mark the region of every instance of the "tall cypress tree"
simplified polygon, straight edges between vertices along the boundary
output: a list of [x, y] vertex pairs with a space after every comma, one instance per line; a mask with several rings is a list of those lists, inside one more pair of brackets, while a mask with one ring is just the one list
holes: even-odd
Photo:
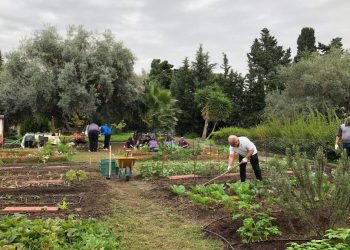
[[284, 88], [283, 83], [279, 82], [276, 76], [277, 68], [282, 65], [283, 66], [289, 65], [291, 61], [290, 54], [290, 49], [284, 50], [282, 46], [279, 46], [276, 38], [272, 36], [267, 28], [264, 28], [261, 32], [261, 36], [259, 39], [255, 39], [251, 47], [251, 52], [247, 54], [249, 71], [247, 75], [247, 80], [248, 88], [246, 94], [247, 111], [245, 109], [244, 126], [254, 125], [260, 122], [262, 112], [265, 106], [265, 96], [267, 92], [285, 89]]
[[3, 59], [2, 54], [0, 49], [0, 70], [1, 68], [3, 63]]
[[342, 53], [343, 51], [343, 49], [342, 38], [338, 37], [335, 38], [334, 37], [328, 45], [327, 45], [320, 43], [318, 43], [318, 45], [317, 49], [320, 50], [321, 54], [325, 54], [330, 52], [331, 49], [339, 49]]
[[162, 87], [166, 89], [170, 89], [171, 79], [172, 81], [173, 69], [172, 71], [173, 65], [169, 64], [167, 60], [163, 61], [159, 59], [153, 59], [151, 64], [151, 68], [149, 76], [149, 80], [154, 82], [155, 81], [159, 83]]
[[229, 75], [229, 73], [231, 66], [229, 64], [227, 56], [224, 52], [223, 55], [223, 64], [219, 67], [222, 68], [224, 71], [223, 75], [224, 79], [227, 79]]
[[297, 54], [294, 59], [295, 62], [297, 62], [303, 57], [308, 57], [311, 53], [316, 52], [316, 47], [315, 43], [316, 41], [315, 36], [315, 32], [313, 28], [309, 27], [304, 27], [301, 31], [301, 33], [298, 38], [297, 41]]
[[193, 70], [196, 81], [196, 86], [199, 88], [203, 88], [208, 85], [212, 84], [213, 78], [213, 74], [212, 72], [216, 65], [217, 64], [210, 64], [209, 59], [209, 53], [207, 52], [205, 53], [201, 44], [200, 46], [196, 53], [196, 58], [194, 62], [192, 62], [192, 70]]
[[195, 75], [190, 67], [189, 62], [187, 57], [183, 62], [183, 66], [176, 70], [174, 74], [173, 80], [171, 86], [171, 90], [172, 94], [177, 100], [177, 106], [181, 111], [178, 118], [178, 123], [176, 129], [182, 136], [185, 133], [195, 133], [199, 134], [202, 128], [202, 119], [200, 111], [195, 102], [194, 98], [194, 94], [197, 88], [196, 83]]
[[245, 78], [240, 74], [236, 71], [233, 70], [229, 64], [229, 61], [226, 54], [223, 52], [223, 62], [220, 68], [223, 69], [223, 73], [218, 75], [216, 81], [226, 95], [230, 100], [232, 104], [232, 108], [231, 113], [225, 124], [229, 126], [235, 125], [240, 127], [243, 113], [242, 110], [246, 110], [244, 87], [245, 82]]

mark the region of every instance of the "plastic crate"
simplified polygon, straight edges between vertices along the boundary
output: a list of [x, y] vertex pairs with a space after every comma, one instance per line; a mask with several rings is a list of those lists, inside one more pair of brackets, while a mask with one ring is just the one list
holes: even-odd
[[[104, 176], [108, 176], [109, 174], [109, 164], [110, 160], [108, 159], [103, 159], [99, 161], [99, 167], [100, 173]], [[117, 175], [119, 168], [117, 167], [115, 159], [112, 159], [111, 162], [111, 175]]]

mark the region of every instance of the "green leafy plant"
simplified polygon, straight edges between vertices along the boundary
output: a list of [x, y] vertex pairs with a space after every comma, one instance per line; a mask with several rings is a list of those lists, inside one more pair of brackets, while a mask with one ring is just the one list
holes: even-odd
[[191, 200], [194, 202], [199, 204], [203, 206], [207, 205], [208, 203], [212, 201], [213, 200], [209, 197], [203, 196], [199, 194], [194, 194], [188, 191], [187, 190], [186, 194], [190, 199]]
[[60, 210], [64, 211], [68, 209], [68, 207], [69, 203], [67, 202], [65, 198], [61, 199], [63, 200], [58, 204], [59, 211]]
[[247, 182], [234, 182], [236, 183], [228, 184], [228, 185], [233, 192], [239, 196], [241, 200], [248, 202], [252, 201], [254, 198], [253, 194], [249, 186], [249, 183]]
[[256, 242], [269, 239], [269, 238], [273, 236], [280, 235], [281, 233], [277, 226], [273, 226], [272, 222], [274, 218], [264, 213], [257, 213], [253, 218], [251, 217], [247, 218], [243, 220], [243, 224], [237, 231], [241, 238], [244, 243]]
[[29, 220], [26, 216], [20, 215], [13, 216], [2, 216], [0, 219], [0, 249], [90, 249], [121, 250], [125, 248], [120, 239], [113, 234], [112, 230], [92, 219], [87, 219], [81, 220], [75, 219], [71, 216], [66, 220], [58, 218], [52, 219], [39, 219]]
[[260, 204], [256, 203], [252, 203], [255, 197], [253, 194], [261, 194], [263, 187], [261, 183], [251, 182], [238, 182], [230, 184], [226, 184], [237, 196], [230, 196], [226, 194], [224, 184], [212, 184], [207, 186], [201, 185], [192, 186], [192, 190], [198, 194], [187, 193], [190, 199], [203, 205], [205, 205], [212, 201], [218, 204], [224, 205], [225, 209], [231, 213], [232, 220], [243, 220], [243, 224], [237, 231], [241, 237], [243, 242], [254, 242], [264, 240], [281, 233], [278, 228], [272, 224], [274, 218], [263, 212], [261, 212], [262, 208]]
[[81, 182], [87, 179], [87, 175], [85, 171], [83, 170], [75, 170], [71, 169], [67, 171], [65, 175], [66, 175], [67, 180], [71, 182], [78, 181], [76, 182]]
[[120, 121], [119, 123], [115, 123], [111, 124], [112, 128], [113, 128], [115, 133], [117, 133], [117, 134], [122, 132], [123, 128], [127, 125], [124, 121], [124, 120]]
[[319, 240], [312, 240], [309, 242], [301, 244], [295, 243], [290, 243], [290, 245], [285, 249], [290, 250], [305, 250], [326, 249], [333, 249], [346, 250], [350, 249], [350, 229], [335, 229], [337, 230], [329, 229], [331, 230], [327, 230], [325, 235], [324, 235], [323, 239]]
[[170, 187], [171, 191], [178, 195], [182, 195], [186, 192], [186, 188], [182, 185], [171, 185]]

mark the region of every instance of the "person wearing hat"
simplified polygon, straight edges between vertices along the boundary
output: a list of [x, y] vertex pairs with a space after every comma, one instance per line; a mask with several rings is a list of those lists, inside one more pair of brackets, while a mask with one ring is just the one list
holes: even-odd
[[258, 153], [257, 149], [253, 142], [252, 142], [246, 137], [238, 137], [234, 135], [230, 135], [228, 138], [228, 142], [230, 146], [230, 152], [228, 162], [228, 166], [227, 171], [231, 171], [233, 162], [238, 158], [240, 163], [240, 177], [242, 183], [246, 180], [246, 166], [248, 161], [250, 161], [257, 180], [262, 180], [262, 176], [261, 171], [259, 164]]

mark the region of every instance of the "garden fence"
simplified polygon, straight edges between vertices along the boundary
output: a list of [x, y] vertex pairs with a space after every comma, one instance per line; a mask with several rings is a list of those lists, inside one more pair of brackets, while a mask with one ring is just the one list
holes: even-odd
[[[227, 163], [229, 152], [229, 145], [212, 145], [209, 143], [205, 143], [199, 139], [193, 139], [188, 142], [190, 142], [190, 147], [183, 149], [175, 146], [163, 149], [158, 153], [162, 176], [182, 174], [189, 174], [205, 176], [213, 175], [224, 172], [227, 167]], [[323, 142], [318, 142], [300, 139], [292, 139], [268, 138], [270, 139], [258, 140], [253, 140], [258, 149], [260, 162], [263, 164], [268, 162], [275, 157], [280, 158], [285, 157], [287, 147], [288, 148], [293, 148], [293, 146], [298, 146], [301, 153], [306, 155], [307, 159], [313, 160], [318, 149], [322, 148], [325, 155], [329, 162], [332, 162], [339, 158], [339, 151], [334, 151], [334, 144]], [[246, 170], [250, 170], [249, 166]], [[145, 163], [140, 163], [141, 165]]]

